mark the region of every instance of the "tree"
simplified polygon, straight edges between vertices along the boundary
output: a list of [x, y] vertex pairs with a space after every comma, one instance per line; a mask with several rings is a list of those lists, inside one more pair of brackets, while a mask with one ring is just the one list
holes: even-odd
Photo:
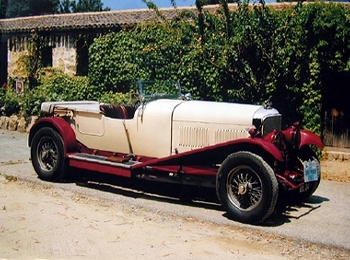
[[[5, 18], [11, 18], [27, 16], [39, 15], [48, 14], [52, 14], [57, 12], [57, 8], [58, 2], [60, 0], [8, 0], [7, 3], [6, 7]], [[5, 2], [7, 1], [1, 0]]]
[[105, 11], [109, 11], [110, 9], [109, 7], [103, 8], [103, 2], [102, 4], [101, 0], [78, 0], [77, 2], [74, 0], [72, 2], [71, 0], [71, 5], [73, 13], [82, 12], [88, 12]]
[[5, 18], [6, 14], [7, 4], [7, 0], [0, 0], [0, 19], [1, 19]]
[[13, 18], [18, 17], [39, 15], [61, 13], [89, 12], [100, 11], [107, 11], [111, 9], [107, 7], [103, 9], [103, 3], [99, 0], [34, 0], [0, 0], [0, 17], [5, 18]]
[[71, 1], [69, 0], [60, 0], [58, 8], [58, 12], [61, 13], [71, 13]]
[[224, 4], [224, 2], [231, 3], [236, 3], [240, 0], [226, 0], [228, 1], [222, 0], [196, 0], [196, 5], [197, 3], [197, 1], [200, 5], [204, 6], [202, 5], [209, 5], [220, 4]]
[[60, 0], [30, 0], [29, 3], [29, 16], [41, 15], [48, 14], [52, 14], [57, 13], [57, 8], [59, 1]]
[[17, 17], [28, 16], [29, 14], [29, 0], [8, 0], [7, 3], [7, 7], [5, 17], [8, 18], [13, 18]]
[[5, 15], [5, 18], [11, 18], [37, 15], [50, 14], [57, 13], [57, 7], [59, 0], [8, 0], [7, 3]]

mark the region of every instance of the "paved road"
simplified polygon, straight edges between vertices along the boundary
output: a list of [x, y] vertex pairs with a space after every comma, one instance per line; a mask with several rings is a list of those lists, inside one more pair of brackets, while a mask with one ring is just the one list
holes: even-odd
[[346, 183], [327, 181], [322, 181], [319, 188], [309, 201], [300, 207], [291, 207], [283, 208], [283, 212], [277, 214], [268, 222], [263, 225], [256, 226], [238, 223], [227, 219], [219, 206], [214, 203], [206, 203], [198, 201], [190, 202], [152, 194], [147, 192], [133, 189], [127, 189], [113, 185], [91, 184], [87, 187], [77, 185], [73, 182], [63, 183], [50, 183], [39, 180], [32, 168], [29, 158], [29, 149], [26, 144], [27, 134], [0, 130], [0, 174], [7, 175], [16, 176], [21, 179], [43, 184], [71, 190], [90, 196], [95, 196], [114, 201], [135, 205], [135, 207], [144, 207], [152, 211], [159, 212], [159, 211], [214, 222], [220, 224], [237, 226], [247, 229], [258, 229], [266, 232], [273, 233], [312, 242], [344, 248], [350, 250], [350, 215], [349, 210], [350, 184]]

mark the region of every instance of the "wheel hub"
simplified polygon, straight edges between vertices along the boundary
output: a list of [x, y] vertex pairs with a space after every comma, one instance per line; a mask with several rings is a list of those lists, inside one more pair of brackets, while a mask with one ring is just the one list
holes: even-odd
[[42, 152], [42, 158], [43, 160], [47, 159], [49, 155], [49, 151], [47, 150], [46, 150]]
[[248, 191], [252, 189], [252, 185], [248, 182], [244, 183], [239, 184], [238, 189], [238, 195], [242, 195], [241, 196], [246, 194]]
[[47, 141], [42, 142], [40, 147], [41, 147], [40, 151], [38, 151], [38, 155], [37, 155], [42, 169], [45, 170], [51, 170], [56, 166], [57, 162], [57, 154], [53, 146], [55, 145], [52, 141], [48, 140], [50, 141], [45, 140]]

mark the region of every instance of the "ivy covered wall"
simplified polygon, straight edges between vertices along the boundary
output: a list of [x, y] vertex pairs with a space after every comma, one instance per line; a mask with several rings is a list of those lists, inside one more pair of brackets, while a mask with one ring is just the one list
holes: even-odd
[[[305, 128], [321, 134], [321, 120], [323, 112], [330, 104], [326, 94], [334, 89], [333, 80], [341, 74], [349, 83], [350, 77], [350, 9], [344, 4], [321, 3], [286, 5], [284, 9], [278, 11], [263, 4], [250, 5], [246, 3], [240, 3], [235, 11], [229, 10], [228, 4], [222, 4], [216, 12], [210, 13], [198, 5], [199, 13], [185, 11], [172, 21], [161, 20], [161, 15], [156, 21], [139, 24], [132, 30], [108, 34], [96, 39], [90, 49], [89, 59], [89, 73], [90, 83], [102, 91], [125, 92], [131, 90], [134, 82], [139, 79], [179, 79], [186, 92], [191, 92], [196, 99], [253, 103], [262, 103], [266, 100], [271, 100], [275, 106], [283, 115], [285, 126], [299, 119]], [[346, 93], [347, 84], [336, 87], [339, 92]]]

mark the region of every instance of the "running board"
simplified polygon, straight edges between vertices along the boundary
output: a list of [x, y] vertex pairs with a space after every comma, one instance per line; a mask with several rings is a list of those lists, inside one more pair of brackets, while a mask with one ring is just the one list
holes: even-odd
[[129, 176], [132, 166], [139, 164], [141, 164], [141, 162], [136, 161], [123, 158], [123, 160], [118, 160], [118, 158], [107, 157], [98, 155], [94, 155], [83, 153], [74, 154], [68, 155], [69, 164], [70, 166], [84, 169], [103, 172], [118, 175], [125, 176]]
[[84, 153], [76, 153], [78, 154], [69, 155], [68, 158], [71, 159], [89, 162], [101, 164], [104, 164], [119, 167], [126, 168], [130, 168], [134, 165], [136, 164], [140, 164], [140, 162], [129, 160], [122, 162], [117, 162], [114, 160], [110, 160], [109, 157], [101, 156], [97, 155], [93, 155]]

